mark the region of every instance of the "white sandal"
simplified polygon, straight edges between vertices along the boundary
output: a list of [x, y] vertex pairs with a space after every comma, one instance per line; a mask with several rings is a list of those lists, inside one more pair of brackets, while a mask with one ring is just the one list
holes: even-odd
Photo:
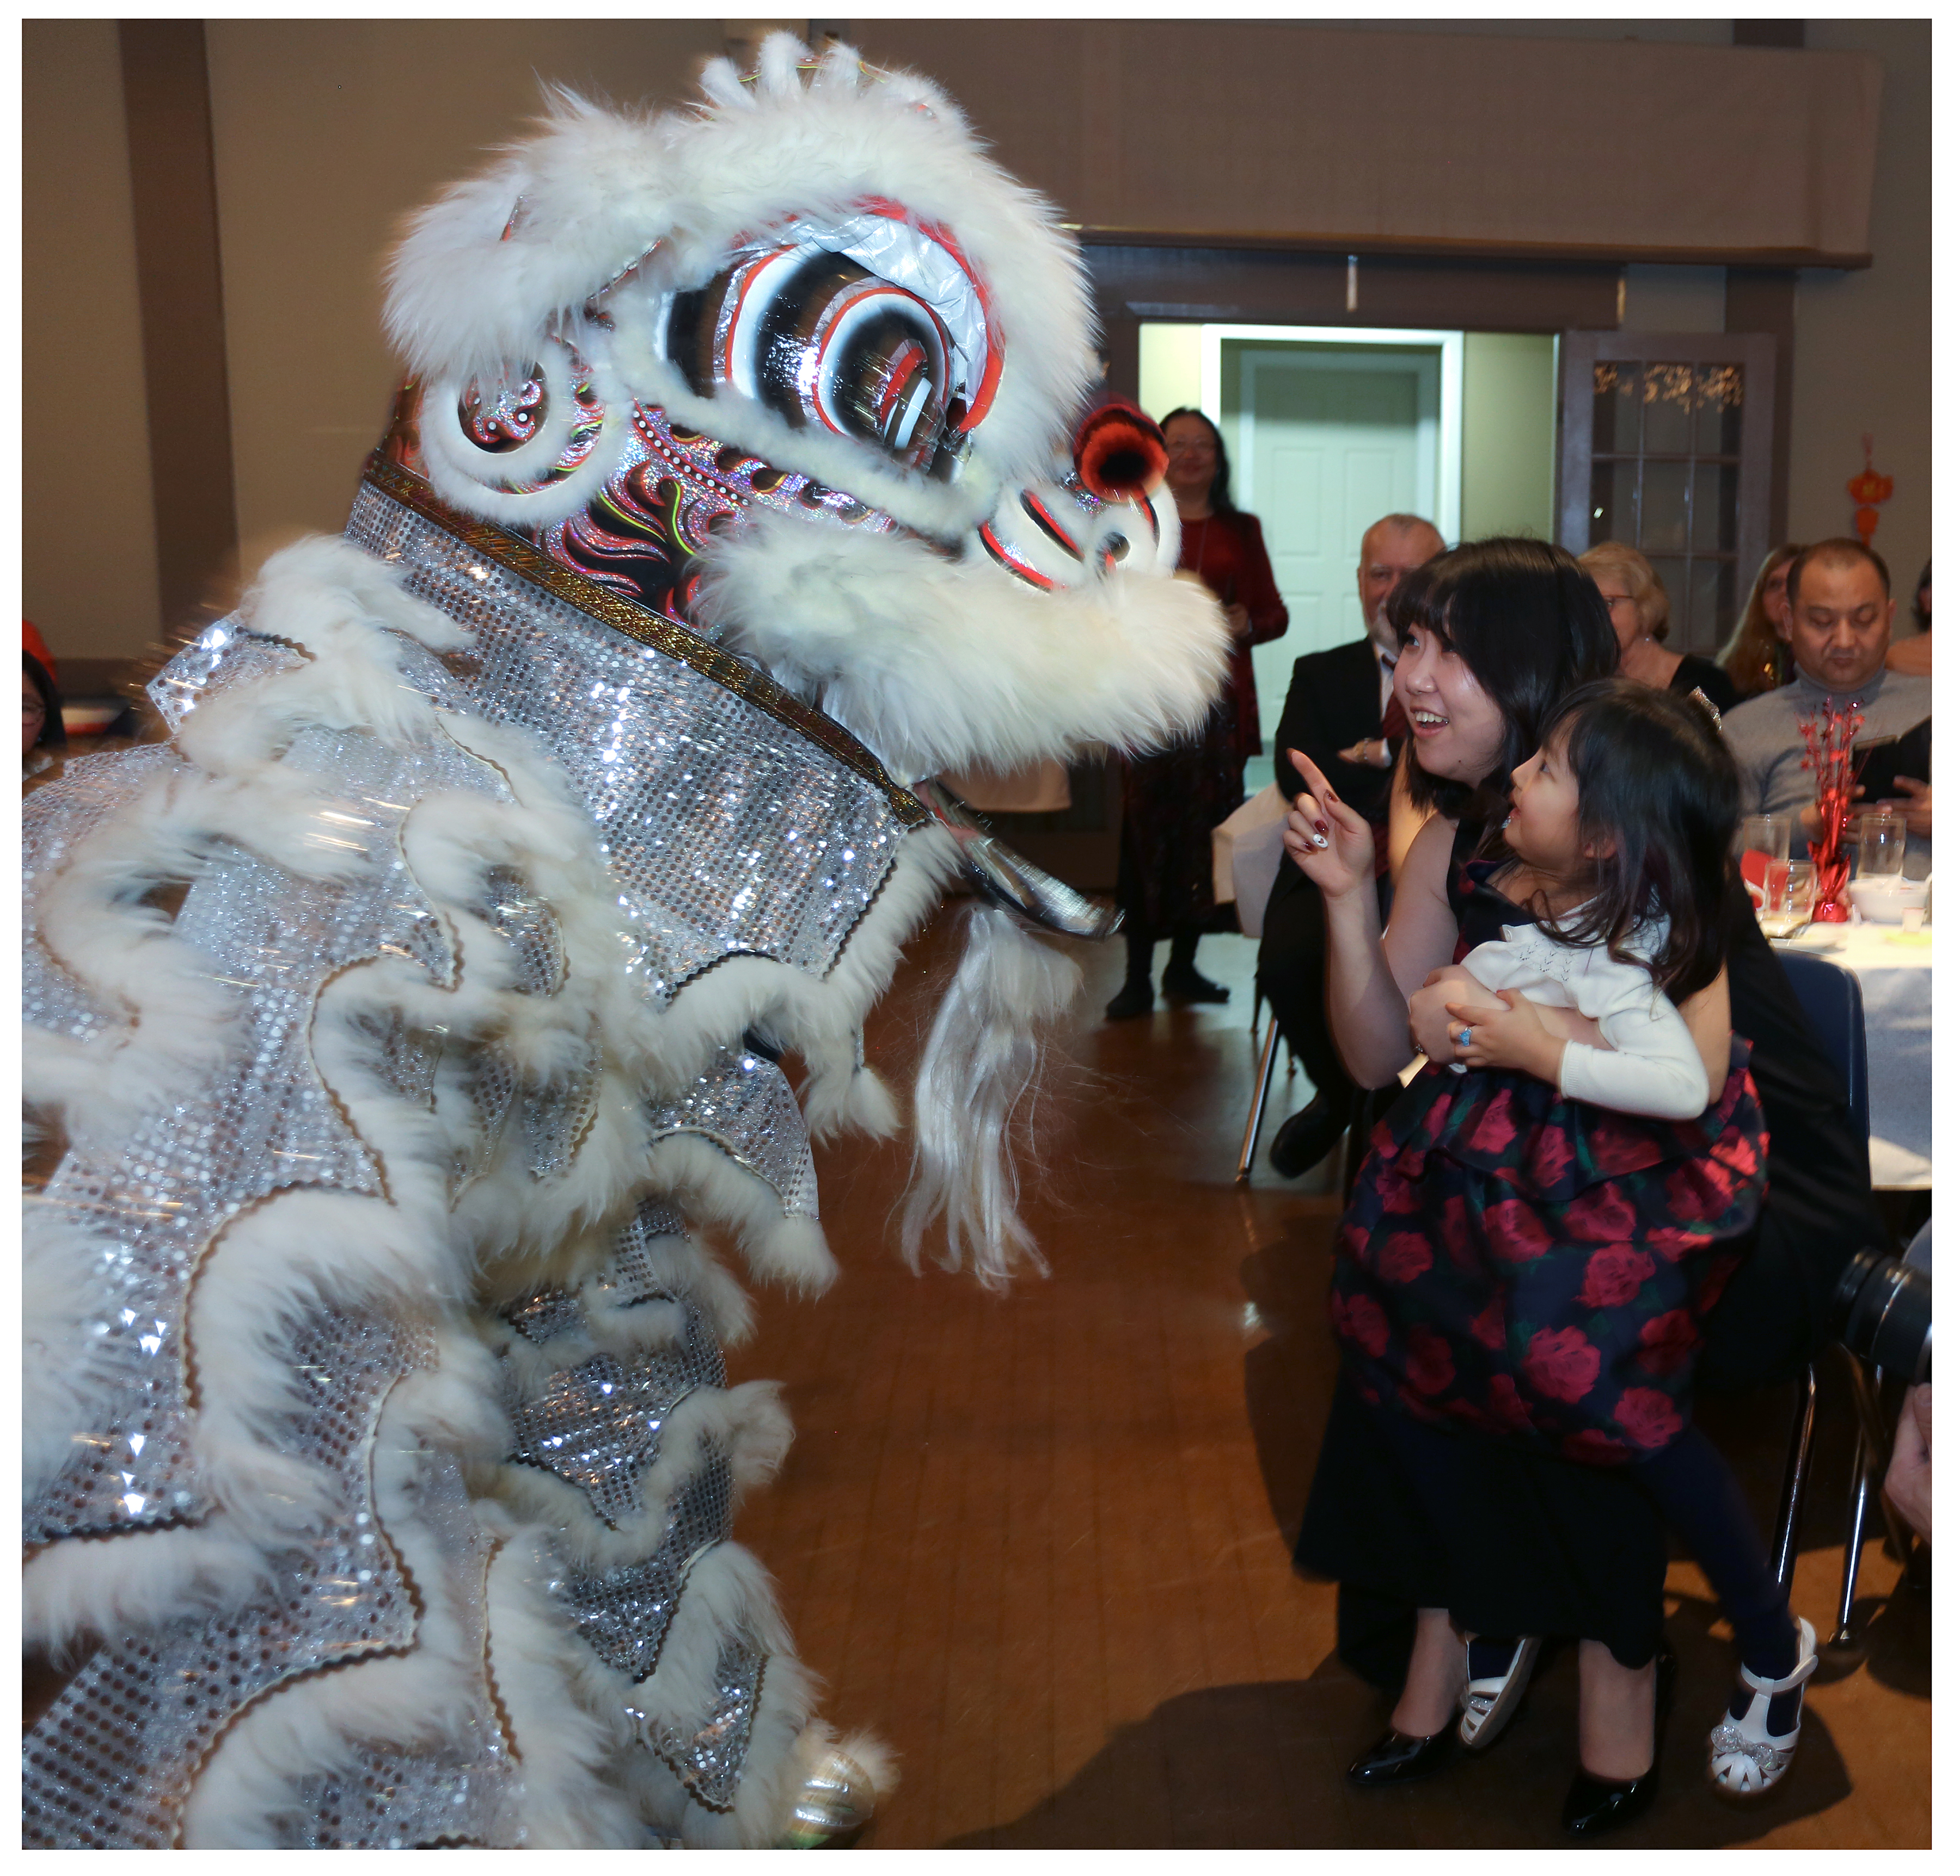
[[1801, 1728], [1801, 1703], [1796, 1723], [1787, 1734], [1771, 1734], [1766, 1730], [1771, 1699], [1803, 1686], [1818, 1667], [1813, 1626], [1799, 1618], [1799, 1664], [1791, 1674], [1777, 1680], [1764, 1680], [1744, 1666], [1739, 1669], [1741, 1680], [1754, 1691], [1749, 1709], [1740, 1721], [1726, 1712], [1710, 1734], [1708, 1773], [1717, 1791], [1733, 1797], [1754, 1798], [1764, 1795], [1783, 1779], [1793, 1757]]
[[[1519, 1637], [1508, 1665], [1500, 1676], [1467, 1679], [1459, 1699], [1462, 1714], [1457, 1728], [1460, 1744], [1470, 1750], [1483, 1750], [1494, 1744], [1520, 1702], [1542, 1642], [1539, 1636]], [[1466, 1674], [1469, 1644], [1465, 1641]]]

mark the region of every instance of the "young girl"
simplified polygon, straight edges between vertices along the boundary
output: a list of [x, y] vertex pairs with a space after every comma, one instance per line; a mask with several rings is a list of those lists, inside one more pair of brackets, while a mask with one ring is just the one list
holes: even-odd
[[[1365, 1397], [1389, 1400], [1415, 1419], [1466, 1427], [1592, 1465], [1624, 1465], [1653, 1495], [1709, 1576], [1735, 1628], [1744, 1667], [1736, 1702], [1710, 1736], [1710, 1769], [1719, 1788], [1741, 1795], [1766, 1790], [1783, 1776], [1796, 1743], [1803, 1682], [1816, 1664], [1812, 1631], [1795, 1625], [1732, 1473], [1689, 1419], [1688, 1386], [1701, 1317], [1718, 1298], [1763, 1193], [1764, 1134], [1747, 1075], [1732, 1075], [1720, 1103], [1710, 1104], [1708, 1069], [1673, 1003], [1717, 982], [1722, 970], [1720, 903], [1739, 795], [1733, 764], [1705, 711], [1652, 687], [1610, 680], [1573, 690], [1550, 720], [1540, 750], [1517, 769], [1500, 853], [1469, 864], [1477, 890], [1495, 900], [1503, 935], [1433, 976], [1421, 996], [1445, 1001], [1458, 1083], [1445, 1081], [1356, 1195], [1335, 1284], [1334, 1314]], [[1533, 1644], [1477, 1638], [1462, 1737], [1481, 1747], [1500, 1729], [1529, 1671]], [[1532, 1005], [1556, 1005], [1592, 1020], [1603, 1046], [1551, 1028]], [[1411, 1231], [1415, 1202], [1433, 1229]]]
[[[1580, 766], [1593, 779], [1624, 766], [1615, 741], [1636, 741], [1650, 686], [1605, 684], [1573, 693], [1540, 748], [1515, 772], [1513, 807], [1501, 829], [1534, 916], [1469, 951], [1460, 964], [1433, 974], [1428, 986], [1453, 986], [1459, 999], [1445, 1007], [1460, 1023], [1454, 1072], [1485, 1066], [1518, 1069], [1553, 1085], [1567, 1098], [1652, 1118], [1691, 1121], [1708, 1107], [1707, 1072], [1688, 1027], [1665, 992], [1666, 979], [1692, 976], [1693, 924], [1675, 941], [1675, 969], [1665, 968], [1675, 927], [1647, 878], [1647, 855], [1628, 852], [1640, 836], [1639, 805], [1625, 796], [1593, 804], [1588, 830], [1579, 789]], [[1536, 1004], [1574, 1010], [1599, 1027], [1605, 1047], [1552, 1030], [1492, 993], [1507, 991]], [[1670, 814], [1663, 802], [1660, 817], [1689, 849], [1707, 830], [1695, 812]], [[1704, 929], [1720, 902], [1720, 874], [1694, 906]], [[1666, 781], [1674, 793], [1692, 792], [1693, 771], [1675, 769]], [[1670, 877], [1696, 855], [1686, 850], [1662, 863]], [[1554, 899], [1568, 908], [1576, 892], [1583, 902], [1559, 916]]]

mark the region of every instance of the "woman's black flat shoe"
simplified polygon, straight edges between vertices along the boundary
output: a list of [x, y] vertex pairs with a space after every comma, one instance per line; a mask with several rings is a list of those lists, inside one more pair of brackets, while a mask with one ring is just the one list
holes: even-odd
[[1128, 1020], [1150, 1013], [1156, 998], [1148, 980], [1140, 984], [1126, 983], [1106, 1006], [1106, 1019], [1112, 1022]]
[[1377, 1787], [1411, 1782], [1433, 1774], [1448, 1758], [1454, 1732], [1452, 1728], [1427, 1737], [1407, 1736], [1392, 1725], [1368, 1751], [1350, 1766], [1347, 1776], [1351, 1783], [1364, 1787]]
[[1563, 1824], [1568, 1833], [1585, 1836], [1600, 1836], [1631, 1824], [1651, 1808], [1658, 1792], [1664, 1730], [1674, 1691], [1675, 1661], [1671, 1652], [1663, 1649], [1659, 1657], [1656, 1685], [1653, 1760], [1647, 1772], [1633, 1780], [1609, 1782], [1596, 1778], [1580, 1767], [1567, 1793], [1563, 1809]]
[[1347, 1103], [1338, 1103], [1318, 1094], [1309, 1104], [1286, 1120], [1275, 1132], [1269, 1151], [1269, 1161], [1274, 1171], [1286, 1178], [1299, 1178], [1325, 1158], [1339, 1142], [1351, 1118]]
[[1165, 969], [1160, 985], [1166, 1001], [1172, 1004], [1221, 1004], [1230, 1001], [1230, 989], [1203, 977], [1195, 968], [1170, 967]]
[[1573, 1835], [1588, 1836], [1603, 1835], [1630, 1824], [1650, 1808], [1659, 1789], [1659, 1766], [1657, 1763], [1638, 1779], [1614, 1782], [1599, 1780], [1582, 1769], [1577, 1772], [1565, 1798], [1562, 1816], [1565, 1830]]

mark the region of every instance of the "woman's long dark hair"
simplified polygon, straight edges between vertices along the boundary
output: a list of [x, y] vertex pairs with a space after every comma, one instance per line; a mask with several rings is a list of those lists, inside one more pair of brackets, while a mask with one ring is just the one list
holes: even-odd
[[[1731, 843], [1740, 810], [1740, 789], [1736, 763], [1709, 711], [1696, 702], [1631, 680], [1616, 679], [1581, 685], [1559, 702], [1546, 726], [1545, 744], [1560, 741], [1577, 789], [1580, 842], [1606, 849], [1585, 876], [1567, 883], [1592, 894], [1580, 909], [1556, 922], [1539, 913], [1539, 928], [1564, 942], [1588, 947], [1602, 944], [1617, 960], [1645, 963], [1662, 991], [1677, 1004], [1715, 979], [1723, 961], [1722, 906]], [[1626, 948], [1637, 926], [1662, 916], [1669, 922], [1666, 938], [1650, 960], [1641, 960]]]
[[1213, 436], [1218, 465], [1208, 495], [1208, 505], [1215, 514], [1231, 514], [1237, 511], [1230, 495], [1230, 462], [1223, 436], [1217, 425], [1201, 411], [1191, 407], [1179, 406], [1160, 419], [1159, 428], [1166, 432], [1170, 422], [1181, 417], [1191, 417], [1203, 423]]
[[1408, 791], [1418, 808], [1433, 807], [1450, 819], [1499, 820], [1508, 803], [1510, 772], [1542, 744], [1551, 712], [1574, 686], [1612, 675], [1618, 664], [1618, 647], [1607, 607], [1596, 586], [1567, 550], [1533, 539], [1497, 537], [1463, 544], [1437, 556], [1405, 578], [1388, 601], [1388, 616], [1404, 642], [1419, 629], [1458, 655], [1503, 717], [1505, 736], [1491, 772], [1473, 785], [1430, 776], [1413, 760], [1407, 766]]

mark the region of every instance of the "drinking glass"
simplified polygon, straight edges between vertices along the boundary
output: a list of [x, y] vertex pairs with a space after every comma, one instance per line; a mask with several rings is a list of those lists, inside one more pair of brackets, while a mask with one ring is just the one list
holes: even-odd
[[1765, 869], [1763, 903], [1758, 912], [1758, 923], [1765, 936], [1774, 938], [1789, 938], [1801, 932], [1810, 921], [1817, 884], [1815, 865], [1809, 861], [1771, 861]]
[[1881, 807], [1860, 811], [1856, 817], [1859, 877], [1897, 877], [1903, 873], [1905, 857], [1906, 830], [1903, 816], [1895, 809]]
[[1762, 871], [1768, 862], [1785, 861], [1790, 855], [1793, 819], [1788, 815], [1759, 814], [1742, 817], [1739, 824], [1736, 851], [1743, 880], [1753, 903], [1761, 908]]
[[1777, 861], [1786, 858], [1790, 855], [1793, 817], [1788, 815], [1758, 814], [1742, 817], [1739, 824], [1739, 851], [1761, 852]]

